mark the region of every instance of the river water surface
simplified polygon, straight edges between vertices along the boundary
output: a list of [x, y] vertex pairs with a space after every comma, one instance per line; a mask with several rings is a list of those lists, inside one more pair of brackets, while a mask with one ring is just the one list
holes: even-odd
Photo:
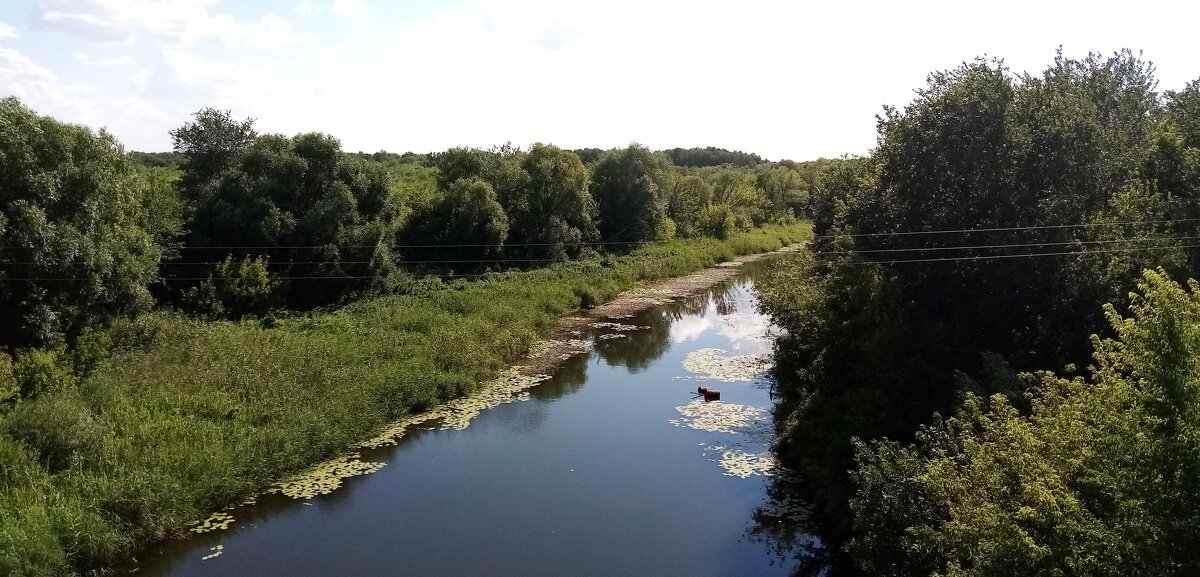
[[[157, 546], [133, 570], [139, 575], [182, 577], [206, 575], [285, 576], [576, 576], [647, 575], [666, 576], [789, 575], [794, 559], [769, 537], [780, 524], [796, 524], [806, 515], [802, 504], [780, 497], [768, 449], [771, 433], [769, 384], [760, 374], [770, 356], [770, 321], [755, 311], [753, 279], [774, 259], [747, 264], [741, 276], [698, 297], [681, 300], [584, 332], [592, 349], [569, 360], [548, 379], [509, 401], [481, 412], [464, 430], [442, 430], [435, 421], [415, 426], [393, 446], [360, 451], [362, 461], [386, 463], [378, 472], [346, 479], [338, 490], [306, 500], [267, 494], [254, 505], [233, 509], [230, 527]], [[692, 398], [697, 386], [719, 388], [723, 400], [711, 404]]]

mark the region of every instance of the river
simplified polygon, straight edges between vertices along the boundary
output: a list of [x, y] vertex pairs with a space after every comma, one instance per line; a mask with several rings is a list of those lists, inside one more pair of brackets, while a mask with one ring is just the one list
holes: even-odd
[[[273, 493], [229, 512], [229, 527], [154, 546], [131, 571], [140, 576], [173, 577], [224, 575], [243, 576], [575, 576], [648, 575], [665, 576], [790, 575], [796, 569], [791, 536], [806, 514], [805, 506], [780, 489], [768, 450], [772, 431], [770, 386], [762, 374], [771, 347], [769, 319], [756, 312], [753, 281], [775, 258], [748, 264], [738, 278], [701, 294], [586, 330], [590, 350], [571, 358], [547, 380], [479, 414], [463, 429], [442, 429], [437, 421], [414, 425], [395, 445], [360, 451], [362, 462], [387, 464], [372, 473], [345, 479], [337, 490], [303, 500]], [[719, 388], [722, 401], [709, 403], [692, 398], [697, 386]]]

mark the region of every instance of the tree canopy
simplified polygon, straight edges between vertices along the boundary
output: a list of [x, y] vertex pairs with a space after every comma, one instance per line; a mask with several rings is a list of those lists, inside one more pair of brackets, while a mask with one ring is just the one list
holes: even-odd
[[87, 328], [148, 309], [152, 303], [147, 287], [158, 277], [157, 267], [166, 243], [177, 229], [178, 204], [154, 195], [118, 142], [106, 132], [98, 133], [36, 114], [14, 98], [0, 99], [0, 304], [7, 320], [0, 324], [0, 348], [60, 343], [80, 334]]
[[[1017, 427], [1032, 427], [1029, 395], [1051, 395], [1083, 386], [1045, 385], [1046, 379], [1019, 376], [1023, 371], [1056, 370], [1070, 379], [1093, 360], [1093, 334], [1105, 331], [1105, 302], [1119, 310], [1142, 301], [1127, 292], [1148, 268], [1161, 278], [1195, 276], [1199, 270], [1195, 250], [1180, 240], [1196, 235], [1195, 153], [1186, 136], [1192, 85], [1177, 93], [1158, 94], [1152, 65], [1127, 50], [1110, 56], [1059, 57], [1041, 74], [1014, 74], [999, 61], [979, 59], [933, 75], [904, 109], [887, 109], [879, 120], [879, 145], [871, 156], [821, 163], [812, 179], [788, 177], [792, 190], [806, 189], [814, 226], [813, 252], [761, 286], [764, 306], [786, 331], [777, 346], [776, 372], [784, 398], [778, 413], [780, 455], [806, 475], [842, 539], [858, 539], [855, 557], [869, 574], [1085, 574], [1107, 561], [1130, 572], [1134, 558], [1117, 559], [1112, 534], [1098, 539], [1099, 524], [1118, 523], [1113, 502], [1088, 510], [1053, 478], [996, 486], [991, 480], [1041, 475], [1084, 445], [1049, 453]], [[1062, 429], [1052, 432], [1082, 443], [1101, 442], [1091, 431]], [[987, 471], [944, 470], [973, 458]], [[967, 447], [970, 443], [992, 443], [988, 457]], [[947, 445], [964, 452], [961, 458], [941, 453]], [[1125, 542], [1127, 554], [1151, 554]], [[1152, 515], [1131, 504], [1127, 514]], [[962, 410], [960, 420], [937, 420]], [[852, 439], [863, 441], [856, 457]], [[990, 435], [1026, 435], [1002, 440]]]

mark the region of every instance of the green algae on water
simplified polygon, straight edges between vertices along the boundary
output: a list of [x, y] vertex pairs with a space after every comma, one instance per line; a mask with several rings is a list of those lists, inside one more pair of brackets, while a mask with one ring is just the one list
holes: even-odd
[[233, 516], [227, 513], [221, 512], [216, 512], [202, 522], [195, 522], [190, 531], [196, 533], [205, 533], [218, 530], [225, 530], [236, 520]]
[[750, 434], [758, 437], [764, 427], [769, 428], [769, 415], [766, 409], [719, 401], [709, 402], [702, 399], [697, 399], [687, 404], [675, 408], [681, 415], [681, 419], [673, 419], [669, 421], [672, 425], [710, 432], [737, 434]]
[[590, 328], [597, 329], [603, 329], [621, 332], [627, 332], [650, 329], [652, 327], [638, 325], [610, 322], [594, 322], [589, 325]]
[[773, 476], [777, 465], [774, 456], [767, 451], [757, 452], [752, 452], [736, 448], [729, 448], [722, 446], [711, 446], [706, 448], [706, 452], [710, 451], [719, 453], [717, 461], [720, 467], [725, 470], [724, 475], [745, 479], [755, 476]]
[[378, 435], [370, 439], [356, 444], [355, 448], [370, 449], [397, 444], [411, 426], [436, 421], [440, 424], [439, 430], [461, 430], [466, 428], [473, 419], [485, 410], [507, 403], [527, 399], [527, 389], [551, 377], [541, 374], [529, 376], [521, 373], [522, 366], [508, 368], [497, 378], [485, 385], [476, 393], [446, 402], [429, 411], [409, 416], [393, 423]]
[[705, 379], [727, 382], [750, 382], [762, 378], [770, 367], [770, 358], [769, 354], [753, 355], [729, 355], [723, 349], [705, 348], [690, 352], [685, 359], [683, 365], [684, 369]]
[[310, 499], [318, 495], [328, 494], [341, 487], [344, 479], [376, 472], [384, 467], [387, 463], [361, 461], [359, 453], [352, 453], [323, 463], [275, 484], [270, 492], [278, 492], [295, 499]]

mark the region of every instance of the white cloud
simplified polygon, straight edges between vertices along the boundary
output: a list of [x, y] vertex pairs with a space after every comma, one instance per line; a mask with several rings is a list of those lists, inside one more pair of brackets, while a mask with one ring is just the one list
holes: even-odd
[[15, 95], [19, 98], [26, 98], [52, 84], [57, 81], [57, 76], [51, 71], [38, 65], [15, 49], [0, 47], [0, 90], [5, 94]]
[[714, 320], [708, 316], [706, 311], [705, 316], [691, 316], [685, 317], [673, 323], [670, 328], [670, 337], [672, 341], [677, 344], [697, 339], [714, 326]]
[[16, 29], [12, 26], [3, 22], [0, 22], [0, 39], [12, 39], [19, 38], [19, 34]]
[[60, 120], [98, 126], [102, 124], [101, 112], [103, 108], [96, 101], [94, 92], [85, 87], [63, 83], [54, 72], [42, 66], [15, 49], [0, 47], [0, 97], [15, 96], [25, 104], [41, 114], [54, 116]]
[[294, 7], [294, 11], [300, 18], [308, 18], [322, 13], [323, 9], [311, 3], [307, 0], [302, 0]]
[[131, 56], [107, 57], [96, 58], [86, 53], [80, 52], [75, 52], [71, 54], [76, 60], [85, 66], [104, 67], [116, 67], [131, 66], [135, 64], [135, 60]]
[[[948, 68], [984, 52], [1005, 57], [1015, 70], [1039, 70], [1053, 60], [1054, 48], [1062, 43], [1070, 56], [1131, 46], [1157, 63], [1163, 88], [1178, 88], [1197, 74], [1189, 26], [1198, 9], [1189, 4], [1150, 0], [1152, 6], [1137, 13], [1019, 0], [1007, 10], [981, 17], [982, 11], [959, 3], [804, 3], [781, 0], [613, 0], [589, 4], [546, 0], [468, 0], [435, 10], [414, 10], [405, 2], [337, 2], [341, 13], [369, 10], [369, 17], [351, 26], [330, 17], [334, 0], [286, 0], [272, 6], [301, 25], [274, 14], [242, 22], [224, 13], [216, 0], [38, 0], [28, 27], [60, 31], [102, 42], [139, 44], [126, 51], [83, 49], [92, 63], [128, 52], [138, 63], [116, 75], [81, 75], [101, 87], [99, 96], [69, 83], [72, 65], [53, 72], [7, 55], [0, 65], [1, 91], [20, 78], [19, 87], [75, 121], [101, 120], [134, 149], [164, 149], [169, 143], [168, 132], [201, 106], [217, 106], [257, 118], [261, 132], [327, 131], [341, 138], [349, 150], [437, 150], [456, 145], [550, 142], [569, 148], [621, 146], [635, 140], [653, 148], [712, 145], [798, 159], [867, 152], [875, 141], [875, 117], [882, 104], [905, 105], [930, 70]], [[209, 43], [235, 47], [283, 47], [316, 41], [307, 29], [321, 32], [321, 45], [264, 54], [241, 51], [225, 60]], [[117, 108], [118, 96], [132, 98], [147, 110]], [[1154, 20], [1155, 9], [1173, 18]], [[92, 99], [87, 107], [70, 99]]]
[[295, 30], [288, 21], [271, 12], [255, 22], [239, 22], [229, 15], [209, 13], [218, 0], [38, 0], [30, 22], [39, 29], [61, 32], [96, 42], [130, 44], [136, 41], [140, 32], [144, 31], [166, 45], [189, 46], [198, 41], [213, 40], [230, 47], [278, 48], [313, 43], [316, 38], [310, 33]]
[[364, 0], [333, 0], [331, 7], [331, 12], [337, 16], [346, 17], [358, 17], [365, 16], [368, 12], [368, 7]]

